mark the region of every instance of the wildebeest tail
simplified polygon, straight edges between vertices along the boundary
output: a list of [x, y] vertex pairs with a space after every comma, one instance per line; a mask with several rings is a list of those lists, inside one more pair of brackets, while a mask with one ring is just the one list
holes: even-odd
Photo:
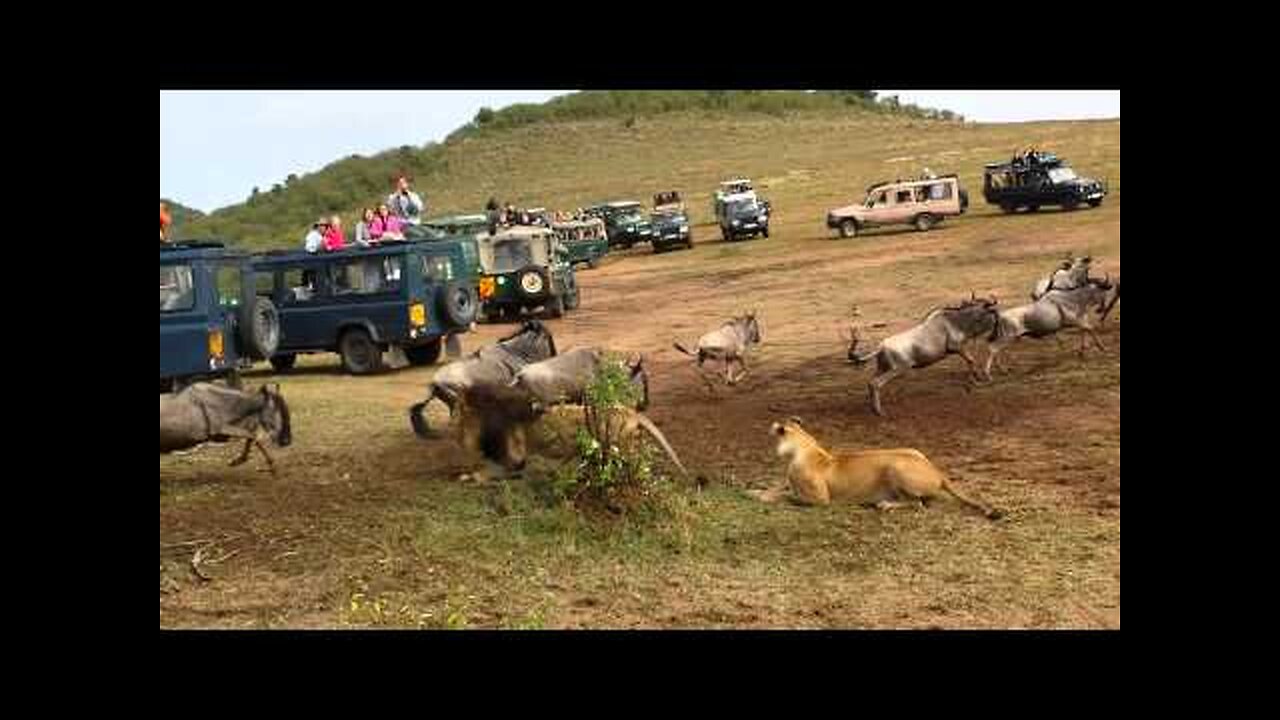
[[692, 357], [697, 357], [698, 353], [690, 351], [683, 346], [679, 341], [673, 341], [673, 347], [677, 350], [683, 353]]

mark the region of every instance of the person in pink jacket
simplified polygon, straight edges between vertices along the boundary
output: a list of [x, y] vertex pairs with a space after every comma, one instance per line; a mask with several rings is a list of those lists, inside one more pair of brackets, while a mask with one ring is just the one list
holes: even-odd
[[375, 225], [380, 222], [380, 228], [381, 232], [379, 236], [381, 240], [404, 240], [403, 229], [404, 221], [400, 218], [390, 213], [389, 208], [386, 204], [381, 204], [378, 209], [378, 214], [374, 221]]
[[323, 246], [326, 251], [335, 251], [340, 250], [346, 247], [345, 241], [341, 227], [341, 221], [339, 216], [335, 215], [330, 219], [330, 225], [324, 232], [324, 242]]

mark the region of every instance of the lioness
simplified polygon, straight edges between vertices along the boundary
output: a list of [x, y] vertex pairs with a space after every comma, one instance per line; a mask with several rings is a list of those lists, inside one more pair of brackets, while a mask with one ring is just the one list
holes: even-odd
[[794, 418], [772, 424], [770, 432], [778, 438], [777, 454], [790, 461], [784, 480], [771, 488], [751, 494], [765, 502], [774, 502], [783, 496], [789, 484], [795, 501], [808, 505], [827, 505], [833, 501], [850, 501], [865, 505], [872, 505], [883, 511], [905, 506], [924, 506], [925, 502], [946, 493], [992, 520], [1001, 517], [1001, 512], [964, 496], [952, 487], [945, 475], [918, 450], [908, 448], [828, 452]]

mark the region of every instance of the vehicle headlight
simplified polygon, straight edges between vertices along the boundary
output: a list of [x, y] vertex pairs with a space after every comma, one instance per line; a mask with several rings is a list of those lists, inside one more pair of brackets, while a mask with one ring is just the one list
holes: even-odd
[[680, 225], [679, 227], [679, 231], [682, 232], [688, 232], [690, 226], [686, 225]]
[[736, 219], [732, 221], [732, 225], [737, 226], [741, 224], [741, 221]]
[[632, 232], [634, 233], [636, 231], [637, 227], [633, 225], [628, 227], [628, 232]]
[[426, 325], [427, 323], [425, 306], [421, 303], [414, 303], [409, 308], [409, 318], [411, 326], [416, 327], [421, 327]]

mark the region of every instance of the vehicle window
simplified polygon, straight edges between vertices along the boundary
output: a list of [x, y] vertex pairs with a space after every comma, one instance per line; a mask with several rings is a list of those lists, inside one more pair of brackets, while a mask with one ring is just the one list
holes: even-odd
[[275, 277], [273, 273], [265, 272], [257, 272], [254, 274], [255, 282], [255, 291], [256, 295], [270, 297], [274, 295]]
[[447, 282], [454, 279], [453, 266], [451, 260], [448, 256], [426, 256], [422, 256], [423, 272], [423, 277], [429, 281], [440, 282]]
[[396, 292], [400, 289], [401, 275], [401, 257], [376, 256], [330, 265], [330, 276], [334, 295], [366, 294]]
[[945, 200], [952, 198], [952, 187], [950, 183], [940, 183], [928, 186], [928, 198], [932, 200]]
[[912, 202], [913, 198], [913, 193], [911, 189], [898, 190], [895, 197], [895, 204], [903, 204]]
[[174, 312], [192, 309], [195, 298], [192, 275], [192, 267], [184, 265], [178, 266], [160, 266], [160, 312]]
[[873, 196], [872, 205], [877, 207], [887, 205], [887, 191], [882, 191], [877, 194]]
[[219, 304], [225, 307], [239, 306], [240, 301], [243, 277], [242, 268], [235, 265], [223, 265], [217, 267], [215, 277]]
[[284, 303], [293, 303], [304, 302], [314, 299], [318, 291], [317, 282], [317, 271], [313, 269], [294, 268], [283, 272], [285, 294], [283, 299]]

